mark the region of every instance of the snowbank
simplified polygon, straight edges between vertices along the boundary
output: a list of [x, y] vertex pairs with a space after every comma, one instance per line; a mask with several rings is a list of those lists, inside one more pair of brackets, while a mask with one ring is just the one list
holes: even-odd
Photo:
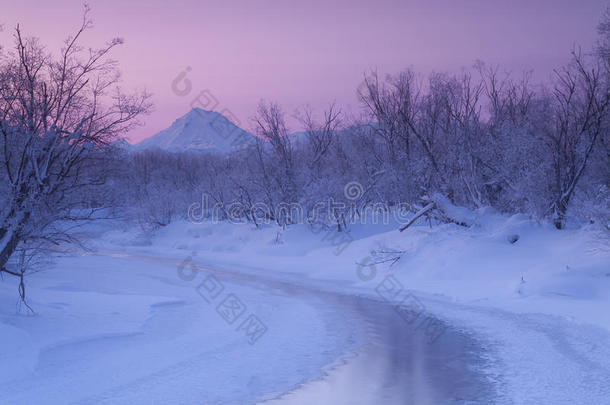
[[[14, 286], [4, 281], [0, 287], [0, 371], [0, 387], [13, 404], [26, 403], [54, 383], [84, 403], [112, 403], [112, 398], [95, 396], [128, 380], [140, 383], [123, 386], [115, 395], [145, 404], [151, 392], [158, 398], [172, 398], [172, 389], [154, 388], [155, 378], [170, 378], [170, 364], [178, 358], [191, 361], [195, 351], [200, 361], [218, 363], [219, 374], [195, 392], [217, 398], [250, 398], [273, 389], [274, 367], [284, 367], [280, 383], [288, 389], [338, 357], [350, 340], [349, 331], [332, 331], [332, 322], [319, 319], [308, 304], [283, 309], [280, 297], [272, 305], [234, 286], [255, 309], [262, 305], [274, 313], [275, 327], [300, 329], [300, 338], [284, 336], [255, 346], [263, 352], [275, 353], [264, 366], [257, 363], [255, 354], [239, 350], [225, 359], [223, 354], [238, 347], [243, 337], [222, 323], [213, 309], [206, 308], [194, 288], [167, 271], [168, 265], [196, 256], [198, 263], [249, 275], [265, 273], [265, 277], [323, 289], [380, 298], [375, 288], [390, 274], [420, 298], [428, 310], [440, 318], [477, 336], [489, 348], [489, 376], [507, 403], [596, 403], [610, 396], [610, 263], [609, 235], [591, 227], [558, 231], [550, 224], [536, 222], [518, 214], [508, 217], [484, 210], [464, 214], [473, 225], [470, 229], [458, 225], [414, 226], [401, 233], [396, 225], [353, 225], [348, 234], [304, 225], [282, 228], [220, 223], [175, 223], [149, 235], [126, 223], [110, 222], [89, 227], [90, 245], [106, 257], [78, 256], [59, 259], [53, 269], [30, 277], [29, 286], [36, 317], [13, 313]], [[76, 371], [70, 368], [53, 370], [55, 356], [91, 356], [96, 369], [80, 371], [77, 387], [65, 379]], [[246, 372], [231, 367], [243, 363], [249, 367], [263, 367], [261, 381], [245, 381]], [[122, 358], [102, 354], [111, 349], [132, 360], [135, 366], [111, 372]], [[201, 324], [188, 326], [177, 321], [183, 311], [195, 311]], [[151, 263], [148, 267], [135, 266], [129, 257], [139, 257]], [[283, 344], [291, 348], [290, 359], [273, 349]], [[96, 380], [106, 374], [115, 376], [102, 384]], [[163, 342], [149, 340], [153, 336], [163, 336]], [[62, 403], [60, 397], [49, 399], [49, 403]], [[229, 387], [246, 387], [240, 393]], [[142, 363], [151, 372], [142, 374]], [[39, 383], [35, 390], [26, 381]], [[310, 333], [327, 329], [327, 334]]]

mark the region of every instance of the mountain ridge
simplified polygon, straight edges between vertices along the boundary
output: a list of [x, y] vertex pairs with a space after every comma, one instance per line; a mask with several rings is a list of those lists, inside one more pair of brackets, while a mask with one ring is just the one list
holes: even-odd
[[159, 149], [176, 152], [187, 151], [205, 151], [215, 153], [229, 153], [242, 148], [255, 141], [255, 137], [232, 122], [221, 113], [197, 108], [193, 108], [184, 115], [178, 118], [167, 128], [149, 137], [142, 140], [134, 145], [137, 150], [154, 149]]

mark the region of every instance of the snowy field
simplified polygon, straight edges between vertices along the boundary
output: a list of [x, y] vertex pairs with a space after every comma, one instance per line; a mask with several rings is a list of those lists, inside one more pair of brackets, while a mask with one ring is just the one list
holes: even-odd
[[[608, 1], [503, 3], [413, 2], [249, 2], [228, 5], [216, 2], [96, 2], [95, 7], [69, 0], [55, 3], [14, 2], [0, 12], [0, 405], [488, 405], [610, 405], [610, 7]], [[49, 15], [62, 15], [61, 30]]]
[[[364, 298], [380, 302], [391, 300], [379, 289], [392, 280], [414, 296], [427, 313], [478, 342], [479, 371], [492, 389], [493, 403], [542, 404], [610, 404], [610, 253], [607, 237], [593, 229], [559, 231], [523, 218], [481, 214], [475, 227], [467, 230], [454, 225], [418, 226], [401, 233], [389, 226], [353, 226], [351, 241], [338, 243], [331, 233], [304, 226], [256, 229], [249, 225], [176, 223], [149, 236], [121, 222], [101, 223], [85, 228], [91, 250], [53, 258], [48, 267], [28, 279], [28, 292], [35, 315], [16, 309], [14, 280], [6, 279], [0, 284], [0, 404], [158, 404], [332, 403], [378, 403], [382, 390], [370, 376], [385, 369], [374, 367], [375, 352], [367, 349], [367, 329], [316, 295], [298, 293], [299, 288]], [[221, 298], [235, 296], [242, 305], [240, 319], [230, 320], [219, 306]], [[425, 350], [442, 352], [454, 335], [447, 331], [427, 343]], [[366, 370], [371, 386], [351, 384]], [[387, 386], [385, 403], [403, 403]], [[248, 319], [260, 320], [258, 332], [242, 322]], [[362, 265], [389, 258], [393, 260], [371, 266]], [[444, 384], [436, 381], [428, 389]]]

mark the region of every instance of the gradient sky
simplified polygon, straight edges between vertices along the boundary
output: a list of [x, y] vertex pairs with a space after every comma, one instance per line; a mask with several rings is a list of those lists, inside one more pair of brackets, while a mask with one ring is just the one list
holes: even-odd
[[[354, 115], [360, 111], [355, 91], [367, 70], [376, 69], [381, 73], [395, 73], [409, 66], [422, 73], [433, 71], [454, 71], [472, 66], [477, 59], [512, 71], [533, 70], [535, 80], [546, 80], [553, 69], [566, 61], [573, 46], [577, 44], [588, 50], [596, 40], [596, 26], [608, 0], [510, 0], [503, 1], [481, 0], [410, 1], [378, 0], [308, 0], [304, 1], [274, 0], [199, 1], [195, 0], [90, 1], [95, 28], [85, 35], [86, 45], [96, 46], [113, 37], [120, 36], [127, 41], [113, 55], [122, 65], [124, 88], [146, 88], [154, 94], [155, 112], [146, 118], [146, 125], [128, 134], [131, 141], [137, 141], [169, 126], [173, 120], [187, 112], [197, 95], [205, 91], [217, 100], [216, 109], [230, 116], [247, 131], [260, 98], [279, 102], [289, 114], [306, 103], [319, 110], [334, 100]], [[58, 49], [63, 38], [79, 25], [83, 2], [72, 0], [50, 1], [0, 1], [0, 24], [4, 24], [4, 32], [0, 32], [0, 43], [10, 46], [13, 27], [19, 22], [27, 34], [41, 37], [50, 50]], [[192, 91], [181, 97], [172, 90], [172, 81], [187, 68]], [[296, 121], [290, 120], [291, 129], [297, 130]]]

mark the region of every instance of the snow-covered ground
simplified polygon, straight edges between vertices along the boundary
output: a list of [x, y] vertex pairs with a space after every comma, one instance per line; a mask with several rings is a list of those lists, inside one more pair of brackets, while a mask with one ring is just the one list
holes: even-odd
[[[368, 298], [381, 302], [401, 299], [388, 297], [388, 281], [401, 291], [396, 297], [411, 292], [425, 312], [477, 340], [486, 378], [494, 390], [494, 402], [512, 404], [610, 404], [610, 243], [607, 235], [591, 227], [559, 231], [521, 216], [507, 217], [488, 212], [479, 212], [474, 227], [467, 229], [453, 225], [415, 226], [400, 234], [394, 225], [353, 225], [348, 239], [331, 231], [297, 225], [285, 229], [269, 226], [257, 230], [250, 225], [174, 223], [150, 236], [122, 222], [104, 222], [85, 228], [94, 251], [55, 258], [52, 266], [28, 278], [28, 295], [37, 315], [15, 311], [15, 285], [9, 278], [0, 283], [0, 404], [51, 404], [250, 403], [256, 399], [270, 403], [314, 403], [338, 385], [347, 387], [345, 397], [363, 387], [350, 387], [350, 376], [368, 366], [374, 354], [363, 349], [364, 333], [349, 317], [326, 310], [315, 296], [290, 295], [267, 288], [253, 288], [261, 278], [274, 282]], [[244, 305], [242, 317], [230, 325], [216, 309], [221, 300], [232, 294]], [[251, 315], [265, 324], [265, 333], [252, 336], [241, 323]], [[443, 345], [452, 333], [436, 335], [429, 345]], [[212, 300], [208, 294], [220, 284], [224, 289]], [[361, 393], [359, 403], [379, 403]]]
[[0, 404], [66, 404], [70, 403], [128, 404], [245, 403], [250, 398], [279, 390], [289, 390], [302, 381], [304, 375], [312, 375], [336, 358], [353, 340], [351, 328], [345, 329], [343, 324], [319, 317], [313, 303], [276, 295], [270, 299], [265, 292], [246, 288], [218, 277], [228, 294], [233, 294], [246, 306], [244, 315], [264, 316], [265, 326], [272, 331], [280, 331], [289, 326], [291, 333], [266, 333], [251, 345], [245, 329], [237, 330], [243, 319], [230, 324], [217, 312], [215, 303], [208, 303], [195, 289], [201, 282], [181, 280], [173, 266], [140, 260], [114, 257], [69, 257], [58, 260], [53, 270], [33, 276], [30, 285], [31, 303], [37, 311], [37, 316], [14, 316], [12, 290], [2, 286], [3, 310], [0, 328], [1, 355]]

